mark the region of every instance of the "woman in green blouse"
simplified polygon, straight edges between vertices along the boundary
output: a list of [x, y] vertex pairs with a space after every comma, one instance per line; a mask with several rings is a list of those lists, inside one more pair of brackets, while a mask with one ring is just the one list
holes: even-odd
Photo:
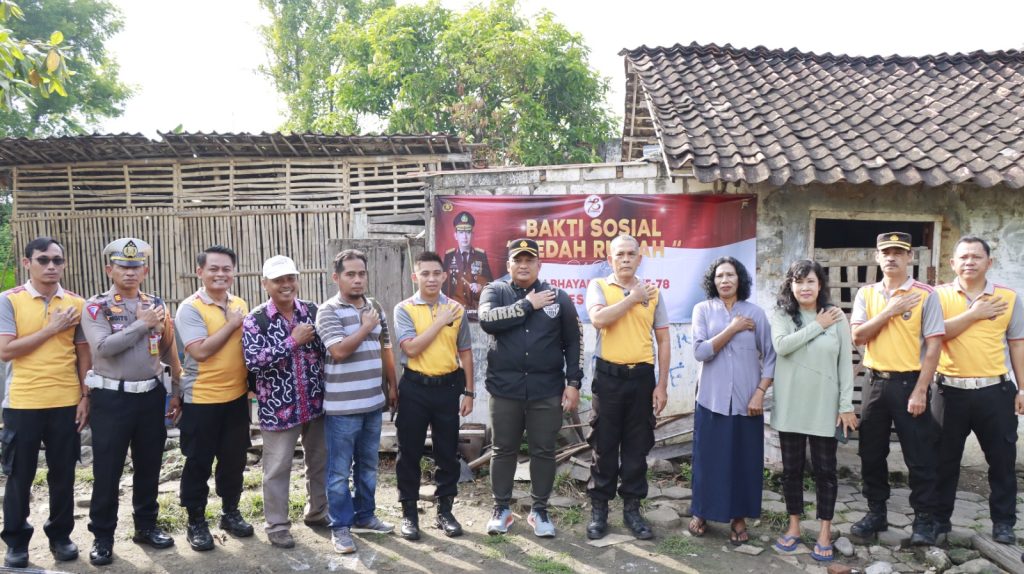
[[809, 442], [816, 487], [816, 511], [822, 527], [811, 556], [818, 561], [832, 561], [831, 528], [837, 492], [836, 455], [838, 437], [845, 437], [858, 426], [852, 403], [853, 381], [851, 331], [845, 314], [830, 302], [827, 278], [818, 262], [800, 259], [789, 268], [777, 299], [777, 306], [771, 318], [772, 341], [777, 355], [774, 385], [774, 408], [771, 414], [771, 426], [779, 432], [783, 463], [783, 491], [789, 516], [789, 527], [774, 545], [781, 551], [792, 551], [798, 547], [800, 536], [800, 520], [803, 509], [803, 479], [806, 446]]

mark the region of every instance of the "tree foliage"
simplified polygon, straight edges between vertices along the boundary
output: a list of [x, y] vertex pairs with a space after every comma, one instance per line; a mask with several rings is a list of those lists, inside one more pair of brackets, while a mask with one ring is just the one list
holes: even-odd
[[59, 46], [63, 41], [63, 34], [55, 29], [49, 35], [49, 40], [21, 39], [8, 26], [18, 21], [24, 20], [24, 13], [18, 5], [9, 0], [0, 0], [0, 110], [7, 110], [31, 95], [37, 95], [41, 98], [49, 98], [51, 94], [66, 96], [65, 86], [71, 74], [66, 65], [65, 57]]
[[347, 124], [335, 111], [335, 94], [326, 79], [336, 72], [340, 61], [340, 51], [337, 43], [330, 41], [331, 35], [341, 22], [363, 23], [370, 14], [380, 9], [394, 6], [394, 0], [260, 0], [260, 4], [271, 14], [272, 22], [261, 29], [270, 63], [261, 70], [270, 77], [287, 102], [289, 117], [283, 128], [294, 131], [339, 131], [350, 133], [356, 131], [356, 126]]
[[[132, 91], [119, 80], [117, 63], [106, 50], [105, 42], [122, 29], [123, 22], [117, 9], [109, 0], [19, 0], [25, 14], [24, 19], [12, 18], [6, 22], [12, 38], [50, 38], [51, 42], [66, 35], [68, 42], [59, 46], [73, 71], [73, 89], [66, 90], [66, 97], [46, 97], [37, 90], [30, 92], [37, 96], [0, 110], [0, 136], [46, 136], [79, 133], [95, 128], [103, 118], [119, 116]], [[58, 29], [62, 34], [55, 38], [50, 35]], [[9, 0], [0, 0], [0, 5], [10, 5]]]
[[493, 0], [461, 12], [453, 12], [436, 3], [383, 7], [355, 18], [339, 19], [332, 35], [331, 60], [310, 66], [298, 76], [313, 84], [321, 83], [332, 96], [330, 110], [316, 112], [312, 122], [293, 111], [288, 128], [351, 131], [376, 125], [391, 133], [452, 132], [486, 146], [493, 162], [531, 165], [599, 161], [598, 149], [613, 134], [614, 126], [604, 103], [608, 83], [588, 65], [589, 51], [580, 35], [569, 31], [545, 10], [529, 20], [520, 15], [515, 0]]

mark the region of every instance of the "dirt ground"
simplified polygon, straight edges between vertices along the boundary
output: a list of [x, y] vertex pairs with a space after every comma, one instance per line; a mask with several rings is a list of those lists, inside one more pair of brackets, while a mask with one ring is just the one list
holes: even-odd
[[[87, 555], [93, 539], [87, 529], [91, 472], [82, 466], [77, 487], [76, 524], [72, 537], [82, 552], [77, 562], [54, 563], [41, 527], [46, 515], [46, 489], [42, 486], [35, 487], [31, 522], [37, 529], [30, 548], [31, 567], [45, 571], [125, 574], [141, 572], [180, 573], [376, 572], [425, 572], [435, 574], [453, 572], [519, 573], [532, 572], [553, 574], [610, 572], [643, 573], [679, 572], [700, 573], [826, 572], [806, 556], [783, 560], [768, 547], [777, 530], [766, 522], [749, 522], [753, 545], [768, 548], [758, 556], [739, 554], [727, 543], [728, 525], [712, 523], [705, 538], [692, 538], [686, 531], [684, 522], [678, 526], [657, 528], [655, 541], [630, 540], [602, 548], [589, 545], [584, 533], [589, 514], [581, 484], [564, 478], [558, 480], [558, 492], [581, 506], [552, 510], [559, 535], [553, 539], [536, 539], [526, 523], [526, 508], [519, 508], [510, 534], [493, 538], [483, 532], [492, 508], [486, 474], [461, 485], [455, 511], [467, 534], [451, 540], [432, 527], [435, 510], [428, 496], [433, 487], [424, 486], [420, 521], [423, 537], [419, 542], [407, 542], [397, 535], [356, 535], [357, 554], [344, 556], [333, 553], [328, 529], [312, 529], [297, 521], [291, 529], [298, 546], [285, 551], [270, 546], [261, 527], [260, 467], [256, 464], [247, 469], [247, 488], [241, 508], [252, 517], [257, 531], [253, 538], [236, 539], [214, 529], [218, 542], [214, 551], [199, 553], [189, 549], [181, 524], [183, 517], [175, 502], [177, 482], [172, 480], [161, 485], [161, 520], [175, 528], [176, 547], [157, 551], [131, 543], [131, 491], [124, 480], [114, 564], [100, 568], [89, 565]], [[390, 461], [384, 458], [377, 492], [378, 516], [397, 525], [401, 514]], [[293, 476], [293, 509], [297, 514], [303, 501], [301, 463], [296, 460], [298, 469]], [[962, 487], [987, 486], [984, 473], [966, 471]], [[620, 504], [612, 503], [612, 533], [624, 534]], [[681, 476], [661, 475], [651, 481], [662, 487], [686, 484]], [[210, 513], [216, 512], [218, 505], [215, 497], [210, 504]], [[171, 465], [175, 464], [175, 451], [170, 452]], [[518, 488], [528, 490], [528, 484], [521, 483]]]

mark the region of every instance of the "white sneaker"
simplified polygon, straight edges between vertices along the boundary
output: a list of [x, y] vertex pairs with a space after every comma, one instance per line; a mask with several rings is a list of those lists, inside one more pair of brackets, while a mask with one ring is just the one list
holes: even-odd
[[556, 530], [554, 525], [549, 518], [546, 509], [533, 509], [527, 518], [528, 524], [534, 528], [534, 532], [537, 537], [551, 538], [555, 536]]
[[491, 535], [503, 534], [507, 533], [514, 520], [513, 515], [509, 507], [503, 506], [495, 506], [491, 519], [487, 522], [486, 532]]

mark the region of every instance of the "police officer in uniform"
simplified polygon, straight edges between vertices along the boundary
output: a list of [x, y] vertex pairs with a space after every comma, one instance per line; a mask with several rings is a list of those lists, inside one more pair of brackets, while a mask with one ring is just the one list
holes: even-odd
[[463, 211], [456, 215], [454, 224], [455, 230], [454, 235], [459, 247], [447, 250], [442, 265], [448, 276], [443, 286], [443, 294], [462, 303], [466, 307], [468, 317], [472, 320], [476, 319], [481, 292], [486, 285], [493, 280], [486, 253], [483, 249], [475, 248], [471, 245], [475, 219], [469, 212]]
[[[985, 277], [993, 262], [988, 243], [979, 237], [967, 236], [957, 242], [950, 264], [957, 277], [954, 281], [936, 289], [945, 319], [945, 333], [932, 400], [932, 409], [942, 428], [938, 460], [937, 511], [937, 534], [950, 532], [962, 456], [966, 438], [973, 430], [989, 465], [988, 476], [991, 494], [989, 501], [993, 540], [1003, 544], [1016, 544], [1015, 532], [1017, 488], [1015, 470], [1018, 415], [1024, 412], [1024, 310], [1018, 296], [1012, 289], [992, 282]], [[1007, 351], [1016, 379], [1016, 384], [1010, 379], [1006, 362]]]
[[857, 293], [851, 318], [853, 343], [864, 347], [863, 363], [868, 369], [868, 383], [862, 392], [859, 452], [862, 462], [863, 492], [869, 507], [867, 515], [851, 527], [851, 533], [864, 539], [888, 528], [886, 503], [890, 493], [886, 458], [889, 453], [889, 430], [894, 424], [909, 471], [911, 493], [909, 501], [915, 513], [911, 543], [915, 545], [935, 545], [934, 507], [935, 495], [937, 426], [928, 404], [928, 393], [939, 358], [944, 327], [941, 307], [932, 287], [914, 280], [907, 272], [912, 259], [911, 235], [900, 232], [878, 234], [876, 260], [884, 275], [882, 282], [863, 286]]
[[[110, 564], [118, 511], [119, 487], [128, 449], [133, 453], [133, 516], [135, 525], [134, 542], [160, 548], [174, 546], [174, 540], [155, 525], [159, 509], [157, 501], [159, 476], [166, 437], [165, 400], [170, 388], [171, 372], [177, 380], [181, 369], [178, 359], [172, 322], [161, 298], [140, 291], [140, 287], [148, 272], [147, 259], [153, 251], [146, 242], [136, 238], [122, 238], [109, 243], [102, 252], [108, 259], [105, 270], [113, 285], [111, 289], [86, 301], [81, 324], [91, 351], [93, 367], [84, 380], [90, 392], [92, 412], [94, 486], [91, 499], [89, 529], [95, 536], [89, 562], [98, 566]], [[176, 397], [167, 416], [176, 415], [179, 405]], [[169, 365], [166, 372], [161, 359]]]
[[[658, 288], [636, 275], [642, 258], [637, 240], [627, 234], [613, 239], [608, 259], [614, 272], [608, 277], [591, 280], [587, 288], [586, 305], [591, 322], [597, 330], [596, 362], [592, 392], [594, 396], [589, 443], [595, 448], [588, 491], [592, 506], [592, 519], [587, 528], [588, 539], [603, 538], [607, 531], [608, 504], [618, 490], [624, 501], [624, 523], [638, 539], [653, 539], [653, 532], [640, 513], [640, 502], [648, 493], [646, 457], [654, 443], [654, 415], [659, 414], [667, 404], [667, 385], [670, 360], [669, 321], [663, 297]], [[657, 378], [655, 378], [655, 343], [657, 348]]]

